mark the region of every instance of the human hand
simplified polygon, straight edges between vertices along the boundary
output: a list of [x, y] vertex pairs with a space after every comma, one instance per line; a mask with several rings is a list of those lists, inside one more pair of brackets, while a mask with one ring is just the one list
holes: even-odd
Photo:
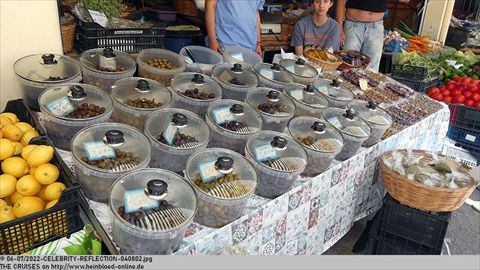
[[343, 49], [344, 46], [345, 40], [345, 34], [343, 29], [341, 29], [340, 34], [340, 45]]
[[219, 43], [216, 39], [212, 41], [209, 41], [209, 44], [211, 49], [220, 53], [223, 54], [223, 51], [222, 51]]
[[263, 53], [262, 49], [260, 45], [257, 45], [256, 49], [256, 53], [263, 58]]

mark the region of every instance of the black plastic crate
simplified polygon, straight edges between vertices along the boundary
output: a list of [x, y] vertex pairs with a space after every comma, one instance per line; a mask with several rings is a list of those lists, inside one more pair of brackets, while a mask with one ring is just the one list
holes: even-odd
[[440, 255], [442, 249], [435, 248], [427, 246], [422, 245], [410, 240], [398, 237], [392, 236], [396, 240], [391, 240], [386, 238], [382, 239], [378, 239], [374, 240], [373, 254], [378, 255]]
[[150, 28], [134, 28], [116, 29], [104, 28], [96, 23], [86, 22], [77, 19], [77, 24], [74, 42], [74, 46], [78, 51], [82, 52], [89, 49], [109, 47], [113, 49], [129, 53], [135, 53], [145, 49], [154, 48], [164, 48], [165, 26], [164, 24], [156, 24]]
[[400, 83], [404, 84], [405, 85], [418, 92], [422, 92], [422, 93], [433, 87], [439, 86], [441, 82], [440, 78], [438, 77], [433, 78], [429, 79], [421, 79], [423, 80], [417, 79], [410, 79], [398, 77], [392, 75], [392, 78]]
[[26, 104], [23, 99], [15, 99], [17, 100], [12, 100], [8, 101], [3, 112], [7, 112], [14, 113], [21, 122], [25, 122], [28, 123], [37, 130], [37, 131], [41, 136], [46, 134], [46, 133], [43, 127], [33, 115], [33, 114], [31, 110]]
[[442, 148], [442, 155], [443, 155], [449, 158], [452, 158], [459, 161], [468, 166], [473, 167], [480, 166], [480, 152], [475, 152], [471, 150], [465, 149], [461, 147], [455, 145], [455, 142], [447, 139], [443, 145]]
[[475, 154], [480, 154], [480, 131], [475, 131], [467, 129], [462, 128], [457, 126], [450, 126], [447, 133], [447, 137], [456, 143], [454, 144], [463, 148], [469, 150]]
[[[59, 168], [60, 174], [58, 182], [64, 183], [67, 187], [63, 192], [57, 204], [50, 208], [24, 217], [0, 224], [0, 254], [21, 254], [27, 251], [71, 234], [82, 229], [84, 224], [80, 216], [80, 187], [78, 183], [73, 183], [74, 176], [61, 158], [59, 154], [55, 151], [54, 157], [50, 162]], [[53, 144], [46, 136], [33, 138], [29, 144], [46, 145], [54, 146]]]
[[428, 70], [426, 69], [428, 68], [409, 65], [402, 65], [394, 64], [393, 67], [392, 72], [392, 76], [396, 77], [397, 78], [402, 78], [412, 80], [422, 80], [427, 79], [428, 75]]
[[452, 104], [450, 107], [451, 111], [455, 110], [455, 114], [451, 116], [451, 125], [459, 127], [465, 129], [480, 133], [480, 109], [473, 108], [458, 104]]

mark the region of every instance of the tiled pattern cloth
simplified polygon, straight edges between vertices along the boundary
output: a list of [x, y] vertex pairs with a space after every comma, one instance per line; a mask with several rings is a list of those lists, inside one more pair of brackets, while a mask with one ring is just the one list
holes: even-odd
[[[276, 254], [299, 255], [316, 255], [321, 254], [333, 245], [347, 233], [355, 221], [367, 216], [380, 208], [385, 190], [378, 174], [378, 156], [387, 151], [404, 148], [440, 151], [442, 143], [448, 129], [449, 111], [445, 105], [444, 108], [413, 125], [369, 148], [363, 148], [353, 157], [343, 162], [335, 162], [328, 171], [314, 178], [302, 178], [297, 181], [291, 191], [273, 200], [255, 196], [250, 199], [242, 217], [220, 229], [211, 229], [193, 222], [188, 229], [180, 249], [174, 254], [180, 255], [199, 254], [218, 254], [233, 246], [247, 251], [251, 255]], [[100, 222], [109, 234], [111, 231], [111, 218], [107, 204], [90, 201], [90, 205]], [[67, 164], [72, 165], [71, 152], [59, 151]]]

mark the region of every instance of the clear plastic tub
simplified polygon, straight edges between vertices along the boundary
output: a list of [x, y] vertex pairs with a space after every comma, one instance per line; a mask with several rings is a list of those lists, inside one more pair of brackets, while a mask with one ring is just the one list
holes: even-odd
[[247, 93], [257, 87], [258, 83], [258, 77], [250, 68], [244, 67], [240, 64], [220, 64], [213, 67], [212, 77], [222, 86], [223, 90], [223, 97], [228, 99], [232, 99], [240, 101], [244, 101]]
[[207, 47], [199, 46], [191, 45], [193, 46], [187, 46], [181, 49], [179, 54], [185, 58], [187, 63], [186, 72], [192, 72], [201, 73], [206, 75], [211, 76], [214, 65], [219, 64], [223, 62], [223, 56], [219, 53]]
[[168, 255], [177, 251], [184, 237], [185, 231], [192, 222], [197, 210], [197, 197], [191, 185], [183, 178], [167, 170], [155, 169], [140, 169], [124, 174], [113, 183], [109, 199], [109, 204], [113, 218], [112, 235], [114, 241], [120, 249], [120, 254], [145, 255]]
[[224, 49], [223, 54], [224, 62], [232, 64], [238, 63], [246, 67], [253, 68], [254, 65], [263, 61], [262, 57], [257, 54], [253, 51], [249, 49], [236, 46], [229, 46], [225, 48]]
[[259, 86], [272, 88], [280, 91], [284, 90], [287, 84], [294, 83], [294, 78], [289, 72], [285, 70], [280, 68], [280, 65], [276, 64], [258, 63], [254, 66], [254, 72], [258, 75], [259, 79]]
[[40, 111], [38, 100], [41, 93], [46, 89], [56, 85], [68, 83], [79, 83], [82, 79], [82, 74], [80, 64], [75, 60], [67, 56], [48, 54], [36, 54], [21, 58], [14, 63], [14, 71], [21, 85], [21, 91], [27, 105], [33, 110]]
[[243, 156], [230, 150], [218, 148], [209, 148], [196, 152], [188, 159], [185, 174], [186, 179], [188, 179], [194, 187], [198, 198], [198, 210], [196, 215], [194, 221], [209, 227], [219, 228], [235, 220], [241, 216], [248, 200], [256, 189], [257, 183], [257, 177], [254, 167]]
[[112, 118], [113, 122], [124, 123], [130, 125], [143, 131], [145, 124], [145, 120], [149, 114], [160, 109], [170, 107], [172, 100], [172, 94], [168, 89], [159, 83], [153, 80], [136, 77], [132, 77], [130, 78], [126, 78], [116, 81], [111, 88], [111, 93], [114, 103]]
[[324, 118], [339, 131], [342, 135], [344, 139], [344, 146], [341, 152], [337, 154], [336, 159], [342, 161], [348, 159], [356, 154], [361, 147], [364, 142], [369, 138], [371, 133], [371, 129], [367, 123], [359, 117], [357, 112], [353, 110], [349, 109], [345, 110], [336, 108], [329, 108], [324, 114]]
[[[213, 102], [222, 98], [222, 88], [216, 81], [207, 76], [197, 73], [181, 73], [174, 76], [171, 85], [173, 96], [173, 100], [172, 107], [179, 108], [191, 111], [203, 117], [205, 116], [208, 106]], [[204, 93], [209, 96], [203, 98], [193, 96], [188, 96], [186, 91], [197, 91], [197, 93]]]
[[358, 112], [358, 116], [368, 123], [371, 129], [371, 135], [363, 144], [364, 147], [369, 147], [379, 142], [387, 129], [391, 126], [393, 121], [391, 115], [386, 111], [379, 107], [378, 105], [371, 101], [367, 102], [367, 101], [356, 100], [349, 103], [348, 108]]
[[307, 164], [307, 155], [300, 145], [291, 138], [282, 133], [271, 131], [263, 131], [250, 137], [247, 143], [245, 151], [245, 156], [253, 165], [257, 173], [258, 183], [255, 194], [268, 198], [275, 198], [289, 191], [297, 179], [304, 170]]
[[289, 72], [293, 76], [295, 83], [307, 85], [311, 84], [316, 80], [319, 75], [319, 73], [317, 69], [311, 65], [306, 63], [303, 59], [300, 58], [296, 60], [292, 59], [282, 59], [279, 63], [281, 67]]
[[[139, 76], [147, 78], [152, 79], [159, 82], [165, 86], [170, 86], [172, 77], [177, 74], [185, 71], [186, 65], [184, 58], [178, 54], [168, 50], [160, 49], [147, 49], [142, 51], [137, 55], [137, 60], [139, 71]], [[171, 69], [163, 69], [152, 66], [146, 62], [150, 61], [154, 59], [163, 59], [169, 61], [174, 67]]]
[[79, 60], [82, 67], [83, 79], [83, 83], [94, 85], [108, 92], [115, 81], [133, 76], [136, 70], [136, 63], [134, 58], [128, 54], [120, 51], [115, 51], [108, 48], [97, 48], [88, 50], [82, 53]]
[[290, 120], [293, 116], [295, 112], [295, 106], [292, 100], [283, 93], [279, 91], [269, 88], [264, 88], [260, 87], [247, 93], [246, 102], [261, 115], [263, 122], [263, 130], [272, 130], [280, 132], [284, 132]]
[[[206, 123], [198, 115], [182, 109], [170, 108], [155, 111], [147, 118], [145, 126], [145, 133], [151, 142], [152, 150], [152, 158], [149, 167], [166, 169], [182, 175], [187, 159], [195, 152], [206, 148], [210, 137], [210, 130]], [[168, 133], [169, 129], [172, 124], [175, 128], [173, 133]], [[176, 134], [183, 137], [177, 137], [165, 134]]]
[[307, 154], [308, 158], [308, 163], [303, 173], [305, 176], [314, 177], [323, 172], [326, 171], [335, 157], [342, 149], [344, 142], [342, 135], [331, 125], [325, 121], [317, 118], [304, 116], [292, 119], [289, 124], [289, 134], [303, 147]]
[[320, 118], [322, 118], [322, 113], [328, 108], [329, 104], [328, 100], [324, 96], [314, 89], [312, 85], [307, 86], [299, 84], [290, 84], [285, 87], [285, 92], [293, 101], [296, 107], [295, 113], [295, 117], [304, 116], [310, 116]]
[[321, 93], [328, 99], [330, 106], [340, 108], [346, 108], [348, 103], [354, 99], [354, 95], [352, 91], [344, 87], [336, 80], [318, 79], [313, 84], [314, 88]]
[[[94, 86], [85, 84], [73, 83], [55, 86], [49, 88], [42, 93], [39, 98], [40, 109], [44, 116], [44, 124], [48, 135], [53, 142], [55, 146], [63, 150], [70, 151], [71, 143], [72, 139], [76, 133], [85, 127], [100, 123], [107, 122], [112, 114], [113, 101], [108, 93]], [[95, 116], [83, 118], [77, 118], [69, 113], [72, 113], [85, 103], [89, 104], [93, 104], [103, 109], [103, 112]]]
[[119, 123], [102, 123], [87, 127], [79, 131], [72, 140], [71, 146], [73, 159], [77, 180], [80, 184], [87, 198], [99, 202], [108, 202], [110, 192], [114, 181], [125, 173], [138, 168], [146, 168], [150, 162], [151, 154], [151, 147], [148, 138], [139, 130], [128, 125]]
[[232, 150], [242, 154], [244, 153], [245, 145], [249, 137], [262, 129], [263, 122], [261, 116], [251, 107], [247, 104], [236, 100], [222, 99], [211, 104], [208, 108], [206, 119], [207, 124], [210, 128], [211, 132], [211, 138], [208, 147], [219, 147]]

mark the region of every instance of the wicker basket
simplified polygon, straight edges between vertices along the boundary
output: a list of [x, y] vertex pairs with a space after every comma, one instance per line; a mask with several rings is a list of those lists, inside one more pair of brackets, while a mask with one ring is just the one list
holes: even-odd
[[[424, 211], [443, 212], [453, 211], [461, 207], [464, 202], [470, 195], [476, 187], [477, 182], [469, 187], [454, 189], [430, 187], [422, 184], [415, 181], [409, 180], [393, 171], [384, 164], [384, 159], [391, 157], [392, 151], [391, 151], [384, 154], [380, 160], [381, 172], [384, 186], [390, 195], [401, 203], [410, 207]], [[422, 150], [413, 150], [412, 153], [417, 156], [422, 156], [421, 161], [431, 161], [432, 159], [431, 154]], [[408, 150], [396, 150], [404, 153]]]
[[[337, 69], [337, 70], [342, 71], [348, 69], [354, 68], [354, 66], [345, 62], [344, 63], [342, 59], [342, 63]], [[369, 56], [364, 54], [361, 55], [365, 58], [365, 60], [366, 64], [360, 67], [356, 67], [359, 68], [364, 69], [369, 65], [371, 61]], [[350, 52], [359, 53], [358, 51], [350, 50], [341, 50], [337, 52], [339, 53], [343, 53], [346, 52], [346, 53]]]
[[337, 69], [343, 62], [341, 58], [338, 56], [331, 53], [327, 52], [327, 55], [331, 58], [337, 60], [333, 62], [329, 61], [325, 61], [311, 56], [308, 52], [312, 50], [309, 50], [304, 53], [307, 59], [314, 64], [315, 67], [319, 68], [323, 71], [333, 71]]
[[75, 23], [72, 22], [67, 24], [61, 25], [61, 33], [62, 37], [63, 49], [64, 53], [68, 53], [72, 51], [74, 43], [75, 27]]

